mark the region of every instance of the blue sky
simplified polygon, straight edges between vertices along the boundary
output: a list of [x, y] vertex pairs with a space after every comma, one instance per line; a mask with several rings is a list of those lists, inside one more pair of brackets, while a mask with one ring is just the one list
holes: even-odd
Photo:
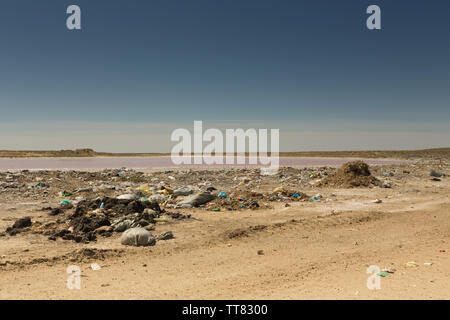
[[[245, 127], [280, 128], [282, 150], [398, 149], [448, 146], [450, 135], [450, 45], [449, 2], [445, 0], [424, 1], [300, 0], [70, 0], [1, 0], [0, 9], [0, 149], [52, 149], [90, 147], [100, 151], [133, 152], [162, 152], [171, 150], [170, 131], [178, 127], [192, 128], [193, 120], [203, 120], [206, 127]], [[66, 27], [66, 7], [72, 4], [80, 5], [82, 12], [82, 31], [69, 31]], [[381, 6], [382, 30], [369, 31], [366, 27], [366, 9], [371, 3]]]

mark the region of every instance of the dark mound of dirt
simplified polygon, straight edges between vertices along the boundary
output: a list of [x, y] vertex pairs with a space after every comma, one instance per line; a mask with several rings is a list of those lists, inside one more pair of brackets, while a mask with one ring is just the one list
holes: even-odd
[[378, 186], [381, 182], [372, 175], [369, 168], [368, 164], [362, 161], [358, 160], [357, 161], [349, 162], [344, 164], [338, 169], [336, 173], [325, 178], [319, 182], [318, 186], [328, 186], [349, 188], [356, 187], [363, 187]]
[[226, 238], [232, 239], [234, 238], [238, 238], [247, 237], [252, 233], [259, 232], [267, 229], [267, 225], [257, 225], [255, 226], [251, 226], [247, 228], [241, 228], [233, 230], [224, 234]]
[[12, 228], [16, 229], [19, 228], [23, 228], [31, 226], [32, 222], [30, 217], [26, 217], [16, 220]]
[[81, 216], [83, 217], [78, 217], [72, 220], [70, 224], [70, 225], [74, 227], [73, 230], [76, 233], [80, 232], [81, 233], [87, 233], [92, 231], [103, 226], [110, 226], [110, 222], [107, 218], [103, 217], [91, 217]]
[[12, 227], [8, 227], [6, 230], [6, 231], [9, 235], [13, 236], [23, 231], [24, 231], [24, 229], [31, 226], [32, 225], [31, 218], [29, 217], [25, 217], [17, 220], [15, 222]]
[[79, 202], [76, 208], [74, 213], [70, 218], [75, 218], [84, 215], [90, 211], [100, 208], [100, 207], [103, 202], [103, 208], [106, 210], [111, 210], [115, 213], [121, 214], [142, 213], [147, 207], [159, 213], [161, 210], [157, 202], [153, 201], [148, 201], [144, 202], [139, 200], [132, 200], [120, 199], [105, 197], [106, 198], [92, 200], [88, 199]]
[[62, 208], [55, 208], [50, 210], [52, 211], [48, 214], [51, 216], [54, 216], [64, 213], [64, 209]]
[[104, 260], [107, 258], [117, 257], [121, 255], [124, 251], [119, 249], [106, 249], [86, 248], [82, 248], [84, 249], [79, 249], [72, 252], [68, 254], [63, 256], [63, 258], [68, 259], [72, 262], [88, 262], [97, 260]]
[[72, 240], [78, 243], [89, 243], [90, 241], [94, 241], [96, 240], [96, 236], [94, 232], [92, 231], [86, 233], [76, 232], [72, 232], [66, 229], [64, 229], [54, 233], [53, 235], [49, 237], [49, 240], [56, 240], [56, 237], [60, 237], [64, 240]]
[[211, 204], [210, 209], [219, 208], [223, 208], [229, 210], [236, 210], [251, 209], [255, 210], [260, 208], [258, 201], [252, 199], [248, 200], [240, 198], [235, 198], [231, 199], [227, 198], [228, 199], [217, 199]]
[[186, 215], [183, 214], [178, 212], [165, 212], [167, 213], [164, 213], [173, 219], [178, 220], [188, 219], [192, 216], [190, 214]]

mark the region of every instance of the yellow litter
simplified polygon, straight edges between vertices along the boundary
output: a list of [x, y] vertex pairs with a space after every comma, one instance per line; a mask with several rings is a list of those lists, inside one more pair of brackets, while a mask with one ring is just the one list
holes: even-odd
[[273, 193], [281, 193], [285, 191], [284, 187], [282, 186], [278, 187], [273, 190]]
[[408, 267], [418, 267], [419, 265], [417, 263], [412, 261], [413, 262], [407, 262], [406, 265]]
[[145, 184], [146, 185], [142, 185], [138, 188], [138, 192], [139, 191], [147, 197], [152, 195], [152, 191], [150, 190], [149, 186]]

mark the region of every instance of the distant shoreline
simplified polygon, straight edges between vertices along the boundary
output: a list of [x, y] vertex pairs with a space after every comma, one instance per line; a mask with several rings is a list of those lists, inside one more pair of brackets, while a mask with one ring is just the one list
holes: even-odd
[[[412, 150], [378, 150], [356, 151], [314, 151], [292, 152], [280, 152], [279, 157], [303, 157], [352, 158], [392, 158], [401, 159], [424, 158], [450, 158], [450, 148], [436, 148], [432, 149]], [[163, 157], [167, 157], [171, 155], [170, 153], [117, 153], [97, 152], [91, 149], [76, 149], [78, 150], [40, 151], [16, 151], [0, 150], [0, 158], [84, 158], [88, 157], [93, 158], [113, 158], [126, 157], [131, 158]]]
[[[125, 168], [134, 169], [166, 169], [170, 170], [179, 168], [188, 169], [203, 168], [201, 169], [232, 168], [260, 168], [268, 166], [260, 163], [250, 164], [247, 157], [245, 163], [221, 164], [174, 164], [170, 156], [161, 156], [159, 157], [74, 157], [8, 158], [0, 158], [0, 170], [92, 170], [115, 169]], [[386, 158], [371, 159], [365, 158], [319, 157], [279, 157], [279, 165], [283, 167], [338, 167], [347, 162], [359, 159], [364, 161], [370, 165], [399, 165], [406, 164], [411, 160]]]

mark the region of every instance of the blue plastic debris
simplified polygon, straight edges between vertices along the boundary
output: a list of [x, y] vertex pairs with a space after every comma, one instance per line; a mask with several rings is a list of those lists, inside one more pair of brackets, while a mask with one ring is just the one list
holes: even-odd
[[221, 192], [218, 194], [218, 198], [226, 198], [226, 193], [225, 192]]

